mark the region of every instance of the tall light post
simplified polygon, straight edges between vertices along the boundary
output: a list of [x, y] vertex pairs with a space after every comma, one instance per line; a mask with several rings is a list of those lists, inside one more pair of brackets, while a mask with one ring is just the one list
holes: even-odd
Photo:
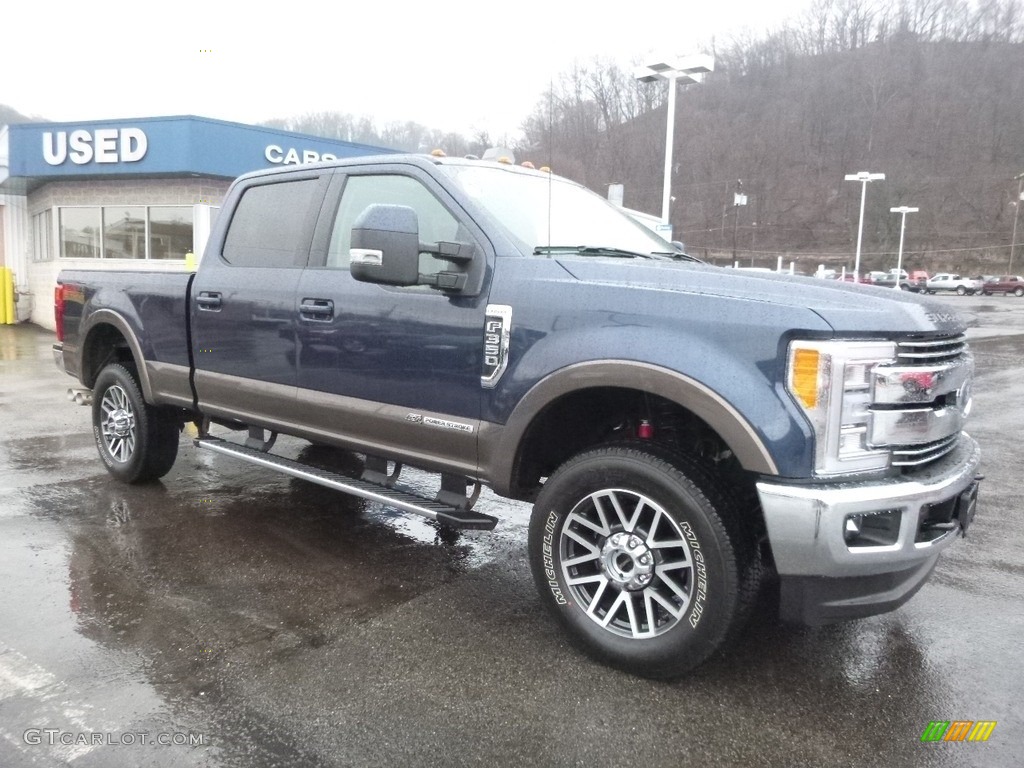
[[911, 213], [918, 212], [920, 208], [904, 206], [890, 208], [890, 212], [902, 214], [901, 221], [901, 230], [898, 255], [898, 259], [895, 289], [899, 290], [901, 288], [902, 260], [906, 220], [906, 214]]
[[671, 179], [676, 97], [676, 85], [681, 82], [685, 84], [700, 82], [694, 75], [702, 75], [713, 71], [714, 62], [711, 56], [701, 54], [678, 58], [674, 57], [658, 59], [634, 71], [635, 78], [640, 82], [649, 83], [659, 80], [667, 80], [669, 84], [667, 111], [666, 144], [663, 188], [662, 223], [668, 226], [671, 197]]
[[1022, 182], [1024, 182], [1024, 173], [1016, 175], [1015, 179], [1018, 180], [1018, 186], [1017, 199], [1015, 203], [1015, 211], [1010, 255], [1008, 264], [1007, 273], [1012, 275], [1012, 265], [1014, 260], [1018, 217], [1021, 202], [1024, 200], [1024, 195], [1022, 195]]
[[854, 273], [854, 282], [859, 282], [861, 251], [865, 206], [866, 192], [867, 184], [872, 181], [885, 179], [885, 175], [880, 173], [871, 173], [864, 171], [855, 174], [848, 174], [843, 178], [848, 181], [858, 181], [862, 182], [862, 193], [860, 207], [860, 214]]

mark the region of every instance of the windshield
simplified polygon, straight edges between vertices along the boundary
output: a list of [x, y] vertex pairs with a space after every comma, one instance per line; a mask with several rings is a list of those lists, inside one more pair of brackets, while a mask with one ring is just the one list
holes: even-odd
[[523, 173], [499, 166], [442, 165], [442, 170], [450, 175], [463, 190], [507, 228], [526, 253], [561, 253], [571, 251], [583, 254], [605, 255], [610, 250], [643, 254], [675, 254], [673, 246], [625, 214], [601, 197], [581, 186], [560, 177], [537, 173]]

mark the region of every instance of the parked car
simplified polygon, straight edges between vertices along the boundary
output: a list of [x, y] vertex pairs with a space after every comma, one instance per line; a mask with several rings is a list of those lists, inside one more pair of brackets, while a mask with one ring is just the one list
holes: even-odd
[[926, 292], [932, 294], [942, 291], [948, 291], [955, 292], [959, 295], [972, 295], [981, 290], [983, 283], [979, 280], [949, 273], [940, 273], [927, 280], [925, 286]]
[[898, 286], [902, 290], [913, 290], [916, 286], [912, 287], [910, 280], [906, 277], [906, 273], [897, 280], [897, 275], [895, 271], [885, 273], [880, 273], [880, 277], [875, 278], [873, 285], [880, 287], [895, 288]]
[[926, 289], [926, 284], [929, 278], [927, 271], [921, 270], [914, 270], [910, 272], [909, 278], [911, 287], [910, 290], [916, 292], [924, 292]]
[[1003, 275], [993, 278], [983, 284], [982, 291], [983, 295], [991, 295], [995, 293], [1013, 294], [1018, 297], [1024, 297], [1024, 277]]

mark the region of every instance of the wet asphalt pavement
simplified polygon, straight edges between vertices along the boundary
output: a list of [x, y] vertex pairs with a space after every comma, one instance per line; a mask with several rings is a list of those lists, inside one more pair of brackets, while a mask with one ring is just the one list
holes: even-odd
[[[657, 684], [608, 669], [575, 653], [541, 609], [526, 565], [525, 542], [529, 508], [484, 494], [478, 508], [502, 519], [496, 533], [443, 534], [424, 521], [196, 449], [183, 439], [176, 466], [161, 483], [127, 488], [108, 477], [93, 446], [88, 410], [64, 399], [73, 380], [55, 369], [50, 351], [52, 334], [28, 325], [0, 329], [0, 766], [351, 766], [520, 765], [553, 766], [693, 765], [1010, 766], [1024, 763], [1024, 530], [1019, 500], [1024, 383], [1024, 300], [1006, 296], [941, 299], [969, 316], [978, 372], [970, 431], [982, 443], [985, 475], [977, 517], [968, 538], [947, 552], [923, 591], [897, 612], [857, 622], [812, 629], [780, 626], [763, 610], [737, 645], [679, 682]], [[932, 720], [990, 720], [998, 723], [986, 743], [921, 743], [920, 735]], [[315, 461], [346, 461], [351, 457], [282, 438], [277, 451]]]

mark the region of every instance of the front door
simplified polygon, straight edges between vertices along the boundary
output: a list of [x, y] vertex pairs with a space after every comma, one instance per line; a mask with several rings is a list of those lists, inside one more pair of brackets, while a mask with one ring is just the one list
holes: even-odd
[[[472, 475], [477, 467], [476, 443], [480, 417], [485, 295], [471, 296], [450, 295], [426, 286], [398, 288], [358, 282], [348, 272], [351, 225], [367, 206], [375, 203], [405, 205], [417, 211], [420, 242], [454, 241], [474, 244], [476, 258], [489, 258], [482, 233], [427, 174], [411, 166], [399, 172], [393, 167], [362, 167], [335, 181], [340, 193], [335, 213], [322, 221], [324, 248], [311, 256], [311, 266], [303, 271], [299, 284], [298, 369], [299, 398], [309, 417], [308, 426], [341, 435], [379, 455], [403, 457], [428, 468], [439, 458], [444, 465]], [[420, 272], [426, 274], [447, 268], [447, 263], [428, 254], [421, 255]]]

